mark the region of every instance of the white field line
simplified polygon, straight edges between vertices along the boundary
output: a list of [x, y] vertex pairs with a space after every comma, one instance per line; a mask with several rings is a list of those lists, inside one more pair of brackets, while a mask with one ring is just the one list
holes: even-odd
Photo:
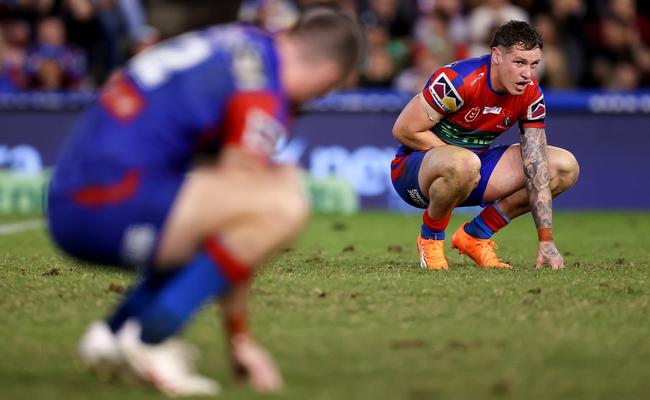
[[0, 224], [0, 235], [8, 235], [25, 231], [38, 229], [44, 227], [44, 221], [41, 219], [33, 219], [14, 223], [4, 224]]

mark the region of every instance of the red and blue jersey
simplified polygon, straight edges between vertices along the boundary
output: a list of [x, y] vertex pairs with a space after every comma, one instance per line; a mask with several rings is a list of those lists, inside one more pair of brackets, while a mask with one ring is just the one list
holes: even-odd
[[[196, 155], [208, 146], [217, 151], [224, 146], [235, 146], [266, 159], [272, 155], [278, 142], [288, 135], [289, 103], [281, 88], [278, 60], [273, 38], [260, 30], [233, 24], [188, 33], [164, 42], [145, 51], [133, 58], [124, 69], [113, 76], [101, 91], [97, 100], [83, 116], [59, 161], [53, 184], [71, 188], [90, 179], [99, 184], [112, 179], [113, 171], [126, 170], [150, 170], [183, 172], [189, 170]], [[88, 177], [88, 171], [97, 170], [96, 176]]]
[[281, 88], [278, 58], [273, 38], [258, 30], [237, 25], [226, 25], [189, 33], [159, 44], [133, 58], [124, 69], [111, 78], [82, 118], [62, 153], [48, 191], [48, 219], [53, 238], [60, 247], [76, 257], [99, 263], [146, 266], [153, 262], [166, 219], [182, 185], [197, 156], [209, 150], [217, 153], [226, 146], [235, 147], [266, 161], [274, 152], [277, 142], [287, 135], [289, 103]]
[[[491, 87], [490, 76], [491, 55], [486, 55], [482, 57], [463, 60], [440, 68], [433, 73], [422, 92], [424, 99], [435, 111], [444, 117], [430, 129], [441, 139], [449, 144], [469, 149], [477, 153], [485, 151], [495, 139], [518, 121], [521, 128], [544, 128], [544, 121], [546, 112], [543, 93], [536, 79], [532, 80], [520, 96], [497, 92]], [[401, 145], [398, 155], [408, 153], [413, 150]]]

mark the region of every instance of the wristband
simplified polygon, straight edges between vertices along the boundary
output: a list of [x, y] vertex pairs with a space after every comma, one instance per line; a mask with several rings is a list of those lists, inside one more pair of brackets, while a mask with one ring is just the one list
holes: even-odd
[[225, 326], [226, 330], [230, 337], [235, 337], [239, 335], [246, 334], [248, 333], [248, 325], [246, 319], [241, 315], [230, 315], [225, 318]]
[[543, 228], [539, 228], [537, 229], [539, 241], [541, 242], [546, 241], [553, 241], [552, 228], [549, 228], [545, 227]]

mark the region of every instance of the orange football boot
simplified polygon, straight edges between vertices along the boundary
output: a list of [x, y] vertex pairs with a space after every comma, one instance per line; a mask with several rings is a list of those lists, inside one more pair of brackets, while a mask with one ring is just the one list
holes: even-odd
[[512, 268], [512, 266], [503, 262], [497, 258], [495, 251], [498, 248], [496, 243], [491, 240], [472, 237], [464, 231], [464, 226], [468, 223], [464, 223], [454, 234], [452, 238], [452, 248], [458, 249], [459, 254], [467, 254], [479, 267], [486, 268], [501, 268], [503, 269]]
[[444, 254], [444, 240], [425, 239], [419, 236], [417, 242], [420, 259], [420, 268], [427, 270], [448, 270], [448, 264]]

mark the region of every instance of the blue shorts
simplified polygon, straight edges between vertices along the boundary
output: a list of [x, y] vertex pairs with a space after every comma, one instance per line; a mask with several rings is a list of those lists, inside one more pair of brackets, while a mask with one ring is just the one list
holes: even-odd
[[[427, 195], [426, 197], [419, 185], [418, 175], [422, 161], [426, 153], [425, 151], [415, 151], [415, 152], [403, 155], [399, 155], [394, 158], [391, 164], [391, 177], [394, 188], [400, 197], [409, 204], [415, 207], [422, 208], [427, 208], [429, 203]], [[484, 207], [483, 197], [493, 170], [504, 153], [511, 145], [500, 145], [488, 149], [478, 156], [481, 161], [480, 180], [476, 188], [472, 191], [468, 197], [459, 207], [472, 206], [480, 205]]]
[[[176, 172], [154, 172], [138, 169], [104, 168], [92, 170], [76, 171], [57, 171], [48, 191], [48, 209], [49, 227], [54, 241], [67, 253], [78, 258], [95, 263], [128, 266], [150, 266], [155, 254], [162, 228], [176, 196], [184, 180], [184, 174]], [[89, 177], [73, 184], [63, 184], [60, 177], [71, 176]]]

